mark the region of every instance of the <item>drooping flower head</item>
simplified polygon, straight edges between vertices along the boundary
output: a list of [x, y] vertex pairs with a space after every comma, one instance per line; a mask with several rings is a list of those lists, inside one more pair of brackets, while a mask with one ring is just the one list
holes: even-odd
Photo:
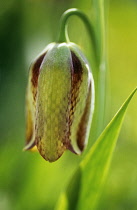
[[31, 66], [29, 74], [29, 79], [27, 93], [27, 130], [25, 151], [31, 149], [36, 146], [39, 152], [44, 159], [52, 162], [56, 160], [68, 149], [77, 154], [81, 154], [87, 143], [94, 106], [94, 83], [91, 71], [88, 62], [78, 46], [72, 43], [52, 43], [41, 53]]

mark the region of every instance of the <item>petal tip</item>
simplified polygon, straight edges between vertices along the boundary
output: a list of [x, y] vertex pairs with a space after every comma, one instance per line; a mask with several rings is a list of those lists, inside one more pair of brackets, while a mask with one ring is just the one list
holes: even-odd
[[27, 143], [23, 149], [23, 151], [31, 150], [32, 151], [36, 151], [37, 149], [36, 144], [35, 146], [35, 142], [29, 142], [28, 145]]

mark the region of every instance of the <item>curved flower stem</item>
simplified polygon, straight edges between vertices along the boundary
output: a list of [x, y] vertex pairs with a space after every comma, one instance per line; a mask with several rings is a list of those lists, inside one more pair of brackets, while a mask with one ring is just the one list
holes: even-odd
[[90, 21], [86, 15], [81, 11], [75, 8], [71, 8], [73, 9], [69, 9], [63, 13], [62, 18], [61, 16], [60, 27], [58, 41], [59, 42], [69, 42], [69, 39], [67, 31], [67, 23], [70, 16], [75, 15], [81, 18], [81, 19], [84, 23], [86, 27], [91, 40], [91, 44], [93, 48], [94, 52], [94, 55], [97, 63], [98, 57], [97, 48], [96, 44], [96, 40], [94, 31]]

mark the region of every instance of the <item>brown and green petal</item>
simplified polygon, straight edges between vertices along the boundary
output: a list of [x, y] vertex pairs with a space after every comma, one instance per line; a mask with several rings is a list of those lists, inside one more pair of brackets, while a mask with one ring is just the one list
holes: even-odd
[[38, 82], [38, 78], [40, 71], [40, 69], [43, 59], [45, 56], [49, 48], [50, 49], [53, 45], [54, 44], [50, 44], [35, 60], [31, 65], [30, 68], [29, 74], [29, 78], [27, 90], [26, 97], [26, 145], [24, 148], [24, 150], [32, 149], [35, 145], [35, 139], [34, 135], [35, 125], [35, 118], [36, 100], [37, 92]]

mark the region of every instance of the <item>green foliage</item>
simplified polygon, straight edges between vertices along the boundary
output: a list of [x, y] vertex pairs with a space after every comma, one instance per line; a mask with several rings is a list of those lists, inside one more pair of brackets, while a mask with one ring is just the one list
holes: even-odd
[[[59, 202], [64, 204], [64, 210], [69, 210], [73, 209], [77, 210], [90, 209], [96, 209], [97, 203], [100, 197], [102, 191], [102, 187], [104, 186], [108, 172], [109, 167], [110, 163], [117, 140], [122, 124], [124, 117], [126, 111], [130, 101], [132, 98], [137, 89], [137, 88], [136, 88], [127, 99], [108, 125], [102, 133], [87, 155], [82, 161], [80, 164], [78, 169], [75, 175], [70, 182], [67, 191], [62, 194], [60, 199]], [[60, 207], [59, 203], [57, 210], [61, 208]], [[74, 197], [72, 195], [73, 193]]]

